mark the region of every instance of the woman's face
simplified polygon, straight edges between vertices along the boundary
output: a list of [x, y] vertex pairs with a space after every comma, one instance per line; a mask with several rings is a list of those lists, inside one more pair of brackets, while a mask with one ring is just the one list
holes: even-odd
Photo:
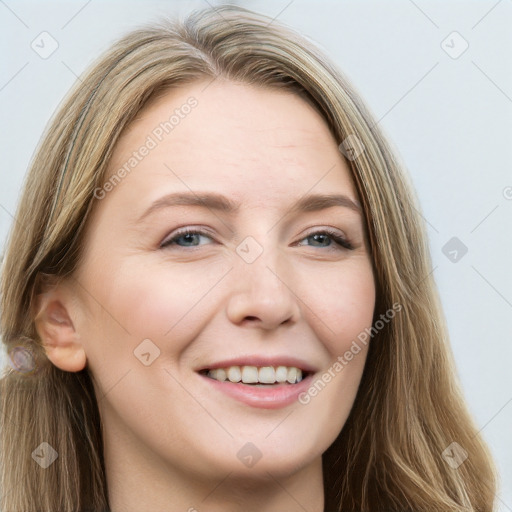
[[[104, 427], [106, 459], [135, 464], [151, 461], [151, 471], [173, 471], [199, 478], [228, 474], [257, 478], [269, 472], [278, 477], [318, 463], [322, 454], [339, 434], [352, 407], [365, 362], [366, 345], [347, 363], [344, 355], [363, 330], [371, 325], [375, 300], [374, 278], [357, 195], [347, 165], [321, 116], [303, 100], [291, 93], [216, 80], [212, 84], [197, 83], [169, 92], [148, 104], [117, 143], [108, 173], [118, 177], [96, 194], [99, 199], [87, 230], [82, 263], [75, 274], [76, 305], [72, 321], [86, 353], [88, 368], [93, 376]], [[239, 379], [239, 368], [245, 380], [259, 379], [260, 385], [217, 380], [211, 377]], [[296, 367], [304, 372], [302, 382], [269, 384], [260, 381], [295, 380]], [[318, 198], [323, 195], [343, 196], [335, 202]], [[343, 370], [334, 370], [337, 358], [344, 358]], [[307, 392], [317, 381], [317, 392]]]

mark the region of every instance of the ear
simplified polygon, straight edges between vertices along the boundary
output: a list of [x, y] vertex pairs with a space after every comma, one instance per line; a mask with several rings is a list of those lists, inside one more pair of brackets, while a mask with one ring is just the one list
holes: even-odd
[[49, 291], [37, 295], [36, 302], [36, 314], [34, 320], [35, 326], [46, 352], [47, 356], [53, 364], [64, 371], [75, 372], [82, 370], [86, 364], [86, 355], [72, 321], [66, 305], [71, 305], [69, 298], [58, 285]]

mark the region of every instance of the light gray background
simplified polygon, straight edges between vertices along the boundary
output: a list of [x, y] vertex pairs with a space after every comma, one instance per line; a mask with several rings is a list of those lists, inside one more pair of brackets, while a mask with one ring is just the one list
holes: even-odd
[[[434, 273], [440, 291], [462, 386], [474, 416], [500, 467], [502, 486], [498, 496], [501, 511], [512, 510], [512, 342], [511, 330], [512, 278], [509, 269], [512, 253], [512, 174], [511, 170], [512, 94], [512, 1], [332, 1], [277, 0], [273, 1], [240, 1], [241, 5], [269, 15], [303, 33], [326, 51], [362, 94], [412, 176], [428, 226]], [[69, 1], [65, 2], [0, 0], [1, 36], [0, 104], [1, 108], [0, 249], [2, 253], [27, 166], [44, 127], [59, 102], [90, 61], [126, 30], [162, 15], [184, 14], [192, 9], [206, 7], [207, 1]], [[30, 46], [44, 30], [50, 33], [60, 46], [49, 58], [43, 60]], [[468, 252], [454, 264], [442, 253], [442, 247], [455, 235], [468, 247]], [[457, 58], [450, 57], [442, 47], [457, 53], [462, 43], [452, 36], [442, 43], [455, 30], [469, 43], [468, 49]]]

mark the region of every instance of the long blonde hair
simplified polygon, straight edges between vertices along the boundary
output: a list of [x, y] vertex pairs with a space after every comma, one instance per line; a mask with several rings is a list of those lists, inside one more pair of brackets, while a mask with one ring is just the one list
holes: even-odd
[[[83, 232], [95, 203], [94, 190], [107, 180], [106, 168], [121, 132], [152, 97], [159, 93], [200, 79], [221, 77], [250, 84], [287, 89], [309, 101], [321, 114], [339, 144], [351, 135], [361, 142], [364, 150], [357, 158], [347, 158], [365, 213], [377, 286], [376, 319], [396, 303], [403, 305], [400, 314], [372, 338], [361, 383], [352, 411], [339, 436], [323, 455], [325, 511], [492, 511], [497, 478], [492, 459], [471, 418], [457, 382], [444, 319], [432, 275], [426, 235], [413, 191], [374, 120], [350, 84], [320, 52], [303, 38], [266, 17], [238, 7], [224, 6], [193, 13], [183, 22], [163, 22], [135, 30], [117, 42], [95, 62], [67, 98], [49, 124], [32, 161], [6, 247], [1, 279], [1, 336], [12, 363], [0, 381], [1, 507], [4, 512], [109, 511], [98, 403], [87, 368], [75, 373], [62, 371], [49, 362], [34, 326], [35, 295], [76, 270], [83, 252]], [[58, 459], [43, 472], [30, 455], [45, 441], [58, 451]], [[454, 441], [466, 451], [468, 458], [455, 469], [442, 454]]]

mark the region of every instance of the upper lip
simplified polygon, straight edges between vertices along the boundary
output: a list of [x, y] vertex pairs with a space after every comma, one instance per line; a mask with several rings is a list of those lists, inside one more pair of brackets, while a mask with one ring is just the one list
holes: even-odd
[[233, 366], [239, 366], [276, 367], [280, 366], [295, 367], [307, 372], [316, 372], [315, 367], [303, 360], [298, 358], [287, 356], [269, 356], [250, 355], [234, 358], [221, 360], [207, 364], [196, 369], [196, 371], [210, 370], [220, 368], [227, 368]]

